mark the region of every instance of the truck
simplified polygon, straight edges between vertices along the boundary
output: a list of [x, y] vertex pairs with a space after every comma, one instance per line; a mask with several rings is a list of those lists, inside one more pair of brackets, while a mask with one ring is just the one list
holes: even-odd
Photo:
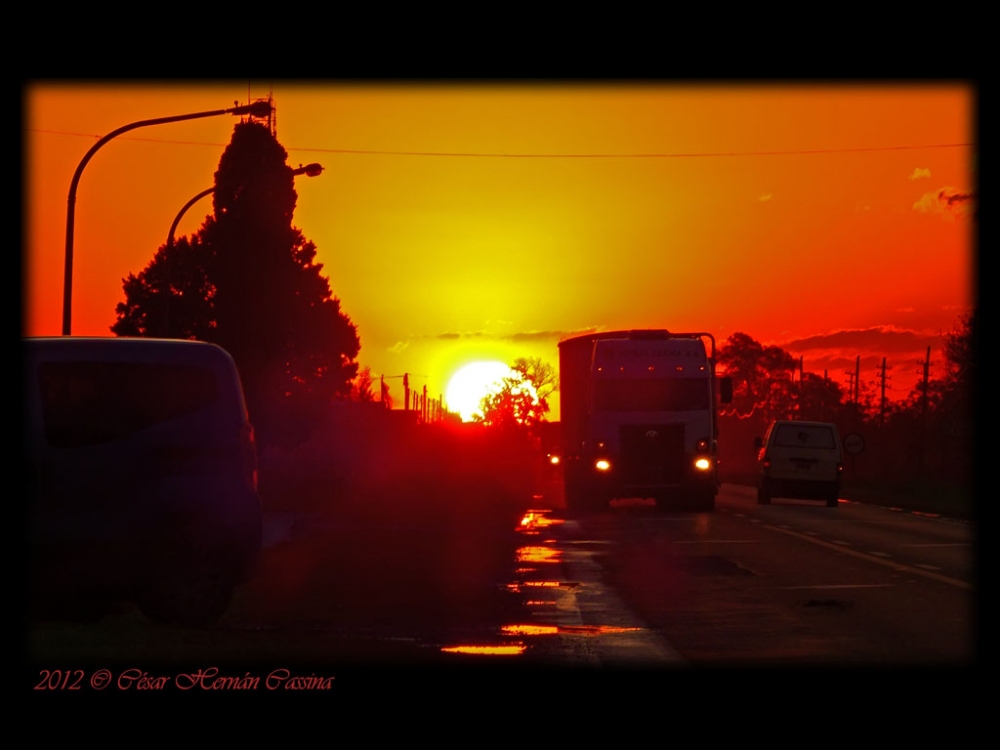
[[658, 508], [714, 512], [719, 486], [717, 419], [718, 404], [732, 401], [732, 383], [729, 377], [717, 378], [715, 370], [716, 349], [714, 336], [705, 332], [673, 332], [663, 329], [636, 329], [589, 333], [559, 341], [559, 382], [562, 438], [561, 455], [566, 503], [570, 509], [593, 510], [607, 508], [615, 498], [653, 498]]

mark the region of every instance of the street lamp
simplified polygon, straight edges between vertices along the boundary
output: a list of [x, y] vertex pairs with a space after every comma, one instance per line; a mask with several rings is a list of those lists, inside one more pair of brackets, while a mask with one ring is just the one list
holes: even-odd
[[[180, 221], [190, 207], [204, 197], [213, 193], [214, 186], [200, 192], [188, 201], [180, 210], [173, 221], [169, 230], [165, 249], [166, 277], [165, 303], [166, 307], [164, 328], [165, 327], [164, 335], [169, 335], [170, 272], [170, 263], [169, 250], [173, 247], [175, 232]], [[305, 175], [311, 177], [319, 176], [324, 169], [319, 163], [311, 163], [292, 170], [292, 176]]]
[[[215, 187], [211, 187], [197, 194], [182, 207], [173, 222], [168, 233], [167, 244], [168, 250], [173, 244], [175, 231], [180, 221], [188, 209], [195, 203], [202, 198], [214, 192]], [[304, 174], [310, 177], [315, 177], [322, 173], [324, 168], [319, 163], [312, 163], [292, 170], [291, 174], [294, 176]]]
[[121, 127], [101, 138], [85, 155], [77, 167], [71, 182], [68, 199], [65, 256], [62, 334], [68, 336], [71, 332], [72, 266], [76, 192], [84, 168], [99, 148], [109, 141], [123, 133], [142, 127], [227, 114], [239, 116], [246, 115], [257, 117], [267, 117], [273, 112], [273, 106], [270, 100], [260, 100], [250, 104], [224, 109], [138, 121]]

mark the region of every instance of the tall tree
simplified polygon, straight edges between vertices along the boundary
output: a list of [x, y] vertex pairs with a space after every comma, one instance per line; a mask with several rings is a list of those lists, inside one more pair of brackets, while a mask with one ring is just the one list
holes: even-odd
[[350, 383], [357, 373], [355, 359], [361, 346], [355, 328], [343, 313], [315, 259], [316, 249], [291, 222], [296, 200], [291, 167], [286, 164], [287, 154], [266, 126], [252, 121], [238, 124], [217, 170], [213, 197], [216, 220], [205, 228], [205, 241], [211, 249], [215, 283], [216, 340], [234, 356], [253, 392], [266, 381], [287, 395], [312, 394], [322, 397], [349, 393]]
[[265, 124], [251, 120], [237, 124], [216, 172], [213, 196], [214, 213], [189, 243], [183, 239], [171, 247], [162, 246], [142, 274], [124, 279], [125, 302], [119, 305], [112, 331], [119, 335], [170, 335], [214, 341], [231, 353], [240, 371], [249, 404], [264, 422], [278, 419], [293, 404], [301, 414], [337, 395], [348, 395], [359, 368], [355, 360], [361, 347], [356, 328], [342, 309], [316, 259], [316, 247], [291, 223], [297, 198], [286, 152]]

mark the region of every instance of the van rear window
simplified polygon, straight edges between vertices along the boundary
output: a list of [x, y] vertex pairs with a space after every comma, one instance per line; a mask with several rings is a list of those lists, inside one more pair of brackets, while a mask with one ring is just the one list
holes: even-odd
[[202, 409], [217, 399], [218, 387], [215, 374], [210, 369], [185, 365], [165, 365], [119, 362], [51, 362], [39, 364], [38, 372], [45, 436], [51, 446], [64, 448], [85, 446], [121, 439], [155, 425]]
[[836, 445], [832, 428], [823, 426], [778, 425], [773, 445], [780, 447], [789, 447], [827, 449], [835, 449]]

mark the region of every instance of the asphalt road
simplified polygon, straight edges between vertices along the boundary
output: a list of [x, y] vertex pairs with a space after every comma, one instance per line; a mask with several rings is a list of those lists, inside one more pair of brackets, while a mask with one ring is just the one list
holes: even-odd
[[837, 509], [792, 502], [758, 508], [750, 492], [725, 486], [716, 513], [664, 513], [644, 502], [620, 503], [603, 513], [579, 515], [565, 510], [558, 482], [550, 478], [530, 500], [484, 502], [474, 489], [433, 509], [401, 514], [268, 513], [262, 564], [219, 623], [204, 629], [155, 627], [126, 605], [96, 623], [50, 621], [30, 623], [27, 634], [28, 680], [36, 685], [54, 671], [79, 670], [88, 681], [102, 669], [119, 679], [135, 671], [163, 679], [168, 690], [190, 674], [266, 676], [274, 672], [333, 679], [341, 690], [369, 693], [393, 685], [410, 690], [425, 674], [446, 672], [455, 687], [526, 670], [536, 685], [554, 677], [570, 687], [630, 678], [636, 670], [689, 673], [691, 668], [783, 666], [956, 666], [976, 661], [976, 577], [972, 527], [843, 502]]

